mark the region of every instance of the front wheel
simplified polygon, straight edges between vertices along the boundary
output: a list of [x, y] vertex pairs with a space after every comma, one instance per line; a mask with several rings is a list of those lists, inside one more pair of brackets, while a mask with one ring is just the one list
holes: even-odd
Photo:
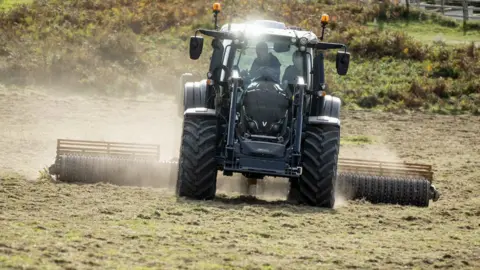
[[216, 144], [217, 124], [216, 119], [210, 116], [185, 116], [183, 130], [178, 168], [178, 176], [176, 190], [177, 196], [191, 199], [202, 200], [209, 200], [214, 199], [216, 191], [216, 185], [217, 169], [215, 155], [216, 157]]
[[337, 175], [337, 166], [340, 138], [340, 127], [329, 125], [323, 126], [308, 126], [302, 148], [302, 159], [303, 171], [302, 175], [298, 178], [298, 182], [292, 181], [291, 188], [291, 193], [297, 193], [298, 202], [313, 206], [329, 208], [333, 208], [335, 203], [335, 187]]

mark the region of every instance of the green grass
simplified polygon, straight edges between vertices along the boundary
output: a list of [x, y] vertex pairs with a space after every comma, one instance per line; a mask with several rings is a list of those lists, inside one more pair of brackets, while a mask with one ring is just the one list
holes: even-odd
[[[404, 31], [417, 40], [430, 44], [436, 41], [443, 41], [448, 44], [463, 44], [471, 42], [480, 43], [480, 30], [475, 30], [467, 31], [465, 35], [460, 26], [456, 27], [446, 27], [429, 21], [421, 22], [414, 22], [399, 21], [395, 22], [384, 23], [383, 29], [388, 30]], [[372, 28], [378, 28], [380, 24], [371, 22], [366, 25]]]
[[350, 136], [345, 136], [341, 138], [340, 143], [342, 145], [355, 145], [372, 144], [374, 141], [374, 139], [368, 136], [363, 135], [359, 135], [353, 136], [354, 135]]
[[470, 79], [437, 78], [436, 75], [441, 67], [434, 64], [430, 61], [423, 62], [408, 60], [402, 60], [386, 57], [375, 61], [358, 59], [352, 62], [347, 76], [339, 76], [335, 74], [335, 62], [326, 62], [330, 92], [341, 98], [344, 105], [350, 108], [372, 108], [391, 111], [410, 109], [414, 108], [434, 112], [451, 113], [463, 111], [468, 111], [476, 114], [480, 114], [480, 80], [474, 76]]
[[0, 11], [4, 10], [5, 11], [10, 9], [16, 6], [16, 5], [25, 4], [29, 4], [33, 2], [33, 0], [0, 0]]

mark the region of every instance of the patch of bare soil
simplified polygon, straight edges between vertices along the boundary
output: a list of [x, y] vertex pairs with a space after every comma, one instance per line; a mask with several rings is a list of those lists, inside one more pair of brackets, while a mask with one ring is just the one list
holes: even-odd
[[[5, 268], [34, 268], [38, 267], [80, 269], [91, 268], [109, 269], [143, 267], [160, 269], [223, 269], [227, 268], [268, 269], [366, 268], [370, 269], [431, 268], [480, 269], [480, 149], [478, 137], [480, 118], [469, 116], [444, 116], [420, 114], [402, 115], [374, 112], [342, 112], [342, 136], [368, 136], [373, 142], [365, 144], [344, 144], [339, 156], [420, 162], [434, 165], [436, 186], [442, 193], [442, 197], [428, 208], [382, 205], [340, 200], [336, 209], [329, 210], [289, 205], [283, 201], [287, 182], [281, 179], [268, 178], [259, 200], [233, 194], [221, 195], [213, 202], [177, 201], [168, 190], [140, 187], [122, 187], [106, 184], [81, 185], [29, 180], [35, 179], [42, 168], [53, 163], [57, 138], [61, 138], [153, 143], [161, 145], [164, 160], [176, 155], [181, 124], [173, 115], [176, 108], [169, 96], [154, 96], [135, 101], [77, 97], [57, 97], [40, 93], [15, 93], [0, 92], [0, 169], [3, 173], [0, 182], [0, 267]], [[235, 191], [235, 184], [228, 182], [222, 186], [224, 191]]]

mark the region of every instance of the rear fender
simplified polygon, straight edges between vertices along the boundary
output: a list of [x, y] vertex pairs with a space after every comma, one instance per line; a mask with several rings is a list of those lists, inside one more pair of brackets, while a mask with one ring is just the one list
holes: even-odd
[[175, 103], [176, 103], [178, 107], [177, 112], [178, 117], [182, 117], [185, 110], [184, 106], [185, 86], [187, 82], [187, 80], [192, 80], [193, 75], [190, 73], [185, 73], [180, 76], [179, 84], [179, 88], [177, 92], [176, 90], [175, 97]]
[[193, 74], [191, 73], [183, 73], [180, 77], [179, 87], [178, 92], [177, 91], [175, 97], [178, 102], [183, 102], [184, 94], [185, 90], [184, 92], [185, 85], [188, 81], [192, 81], [193, 79]]
[[315, 125], [333, 125], [340, 126], [340, 115], [341, 101], [338, 97], [334, 97], [330, 95], [326, 95], [321, 98], [317, 98], [312, 104], [312, 115], [308, 119], [308, 124]]
[[184, 99], [183, 106], [182, 115], [189, 115], [193, 114], [204, 115], [215, 115], [215, 109], [209, 107], [207, 103], [208, 97], [208, 91], [207, 80], [205, 79], [200, 81], [194, 82], [189, 82], [185, 83], [184, 88], [184, 96], [183, 101]]

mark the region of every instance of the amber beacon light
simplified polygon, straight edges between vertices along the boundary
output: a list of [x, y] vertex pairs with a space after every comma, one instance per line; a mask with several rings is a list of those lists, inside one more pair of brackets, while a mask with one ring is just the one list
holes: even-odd
[[323, 42], [325, 28], [329, 21], [329, 16], [326, 14], [322, 14], [321, 18], [322, 32], [320, 37], [320, 41], [321, 39]]
[[221, 11], [221, 7], [220, 3], [214, 3], [213, 6], [213, 11], [215, 12], [219, 12]]
[[221, 8], [220, 3], [219, 4], [218, 2], [213, 4], [213, 13], [215, 29], [218, 30], [218, 15], [220, 12]]
[[325, 25], [326, 24], [328, 24], [329, 20], [329, 15], [325, 14], [323, 14], [321, 18], [321, 23]]

